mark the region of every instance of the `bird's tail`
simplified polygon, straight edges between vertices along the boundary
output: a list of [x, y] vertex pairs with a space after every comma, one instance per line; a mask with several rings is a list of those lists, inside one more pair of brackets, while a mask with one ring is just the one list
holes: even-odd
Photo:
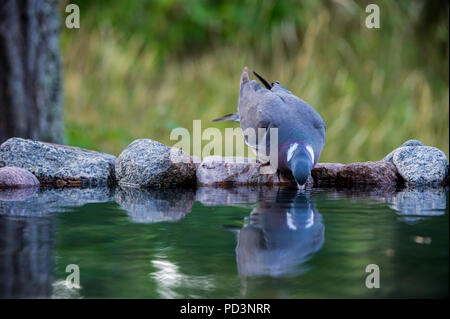
[[239, 115], [238, 113], [233, 113], [212, 120], [213, 122], [224, 121], [240, 122]]
[[274, 86], [267, 81], [260, 75], [254, 71], [253, 72], [253, 73], [261, 82], [265, 87], [269, 90]]
[[248, 72], [248, 68], [246, 67], [244, 67], [241, 77], [240, 84], [241, 86], [246, 83], [250, 81]]

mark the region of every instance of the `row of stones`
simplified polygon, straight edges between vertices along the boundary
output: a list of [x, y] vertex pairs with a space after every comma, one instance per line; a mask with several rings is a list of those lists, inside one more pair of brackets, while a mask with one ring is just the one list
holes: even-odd
[[[145, 188], [158, 186], [185, 185], [209, 185], [220, 186], [243, 185], [280, 185], [295, 184], [292, 176], [270, 172], [270, 166], [264, 166], [248, 159], [240, 158], [224, 158], [216, 156], [207, 157], [202, 161], [181, 151], [149, 139], [140, 139], [131, 143], [118, 157], [79, 148], [17, 138], [12, 138], [0, 145], [0, 187], [23, 186], [40, 184], [52, 187], [84, 187], [121, 185]], [[394, 187], [405, 184], [410, 185], [440, 185], [448, 183], [448, 166], [445, 154], [438, 149], [423, 145], [420, 141], [410, 140], [389, 154], [382, 161], [354, 163], [346, 165], [335, 163], [319, 163], [312, 171], [307, 187], [329, 186], [350, 187], [363, 185], [385, 187]]]

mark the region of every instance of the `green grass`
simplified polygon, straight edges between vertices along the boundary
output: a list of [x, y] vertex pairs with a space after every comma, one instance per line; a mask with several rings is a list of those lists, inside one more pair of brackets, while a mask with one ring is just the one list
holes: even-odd
[[117, 28], [95, 22], [95, 16], [87, 14], [82, 18], [80, 30], [65, 30], [62, 43], [65, 72], [65, 106], [67, 143], [118, 155], [135, 138], [151, 138], [172, 146], [176, 142], [169, 139], [171, 129], [180, 126], [192, 130], [192, 120], [202, 120], [202, 127], [216, 127], [222, 130], [231, 124], [209, 122], [213, 118], [236, 111], [240, 74], [244, 65], [274, 81], [278, 80], [294, 93], [309, 103], [320, 113], [327, 125], [327, 141], [320, 162], [348, 162], [378, 160], [408, 139], [418, 139], [449, 153], [448, 25], [438, 25], [433, 33], [447, 40], [443, 48], [429, 47], [417, 35], [413, 24], [419, 12], [417, 6], [403, 7], [393, 2], [381, 2], [380, 7], [382, 12], [381, 29], [367, 29], [363, 27], [364, 9], [352, 1], [344, 1], [345, 5], [331, 9], [326, 6], [313, 7], [303, 28], [292, 40], [279, 40], [279, 33], [289, 39], [289, 32], [285, 30], [266, 36], [271, 46], [262, 52], [256, 41], [248, 42], [237, 33], [235, 41], [215, 41], [213, 45], [184, 56], [174, 55], [161, 62], [155, 49], [138, 33], [131, 33], [125, 41]]

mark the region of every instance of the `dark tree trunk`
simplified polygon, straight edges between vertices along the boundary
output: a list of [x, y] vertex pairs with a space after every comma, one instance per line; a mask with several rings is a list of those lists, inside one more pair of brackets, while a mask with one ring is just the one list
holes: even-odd
[[58, 0], [0, 0], [0, 144], [10, 137], [14, 136], [58, 143], [63, 143], [62, 88], [61, 65], [59, 51], [59, 44], [60, 22]]

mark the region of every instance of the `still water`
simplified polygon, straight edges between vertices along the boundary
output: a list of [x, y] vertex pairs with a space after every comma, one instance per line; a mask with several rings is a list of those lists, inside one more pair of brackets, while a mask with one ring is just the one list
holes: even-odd
[[[79, 189], [0, 191], [0, 297], [87, 298], [365, 298], [448, 297], [449, 261], [448, 189], [418, 189], [393, 192], [317, 189], [301, 192], [292, 189], [239, 187], [230, 189], [200, 188], [196, 190], [173, 189], [164, 191], [127, 189]], [[379, 265], [380, 288], [367, 289], [366, 284], [366, 267], [371, 264]], [[66, 278], [72, 273], [65, 268], [72, 263], [79, 266], [80, 288], [68, 288]]]

